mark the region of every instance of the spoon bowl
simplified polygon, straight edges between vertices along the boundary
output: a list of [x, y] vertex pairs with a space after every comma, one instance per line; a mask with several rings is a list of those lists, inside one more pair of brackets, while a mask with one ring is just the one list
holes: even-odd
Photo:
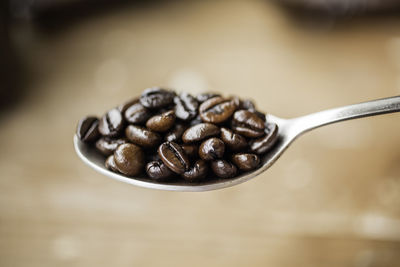
[[135, 177], [128, 177], [121, 174], [115, 173], [105, 168], [104, 164], [105, 158], [94, 147], [81, 142], [75, 134], [74, 139], [74, 145], [76, 152], [83, 162], [100, 173], [108, 177], [119, 181], [138, 186], [155, 189], [174, 191], [199, 192], [220, 189], [242, 183], [254, 178], [268, 169], [283, 153], [297, 137], [306, 132], [325, 125], [341, 121], [382, 114], [396, 112], [400, 112], [400, 96], [386, 98], [327, 110], [296, 118], [292, 119], [284, 119], [271, 115], [266, 116], [266, 121], [278, 124], [278, 138], [274, 146], [265, 154], [261, 158], [260, 167], [253, 171], [244, 173], [233, 178], [227, 179], [214, 178], [200, 182], [187, 182], [179, 180], [179, 182], [155, 182], [143, 176]]

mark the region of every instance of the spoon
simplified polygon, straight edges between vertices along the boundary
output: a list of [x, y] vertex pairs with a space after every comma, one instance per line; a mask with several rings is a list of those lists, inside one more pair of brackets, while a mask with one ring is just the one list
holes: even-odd
[[261, 159], [261, 167], [253, 171], [245, 173], [230, 179], [217, 179], [196, 183], [191, 183], [183, 181], [163, 183], [154, 182], [144, 177], [127, 177], [121, 174], [114, 173], [105, 168], [104, 163], [105, 159], [95, 148], [80, 141], [76, 135], [74, 137], [74, 145], [76, 152], [83, 162], [102, 174], [114, 179], [133, 185], [155, 189], [175, 191], [190, 191], [192, 192], [213, 190], [228, 187], [242, 183], [251, 179], [266, 171], [283, 153], [295, 139], [304, 133], [316, 128], [333, 123], [342, 121], [400, 111], [400, 96], [390, 97], [327, 110], [291, 119], [285, 119], [270, 115], [265, 116], [268, 122], [272, 122], [277, 124], [279, 128], [277, 141], [273, 148], [264, 155]]

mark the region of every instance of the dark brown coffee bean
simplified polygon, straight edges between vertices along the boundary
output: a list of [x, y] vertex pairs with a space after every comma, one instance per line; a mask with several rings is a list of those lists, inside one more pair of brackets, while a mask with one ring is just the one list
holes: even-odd
[[203, 121], [216, 124], [221, 123], [229, 119], [238, 106], [234, 99], [225, 99], [221, 97], [215, 97], [206, 101], [201, 104], [199, 109], [200, 115]]
[[103, 136], [114, 137], [118, 136], [122, 131], [124, 126], [124, 121], [122, 116], [120, 112], [117, 108], [114, 108], [106, 113], [100, 120], [99, 125], [99, 131]]
[[117, 173], [119, 172], [116, 166], [114, 159], [114, 155], [110, 155], [106, 160], [105, 163], [105, 167], [110, 170]]
[[149, 148], [157, 146], [161, 141], [161, 136], [157, 133], [140, 126], [130, 125], [126, 128], [125, 132], [127, 139], [133, 143], [146, 148]]
[[129, 100], [119, 105], [117, 108], [121, 113], [122, 114], [124, 114], [127, 109], [134, 104], [138, 103], [139, 102], [139, 98], [136, 98]]
[[232, 128], [235, 132], [245, 136], [247, 137], [254, 138], [262, 136], [264, 133], [264, 127], [265, 129], [264, 121], [258, 117], [255, 113], [245, 110], [239, 110], [234, 113], [232, 123]]
[[165, 135], [164, 139], [165, 141], [176, 142], [180, 141], [182, 135], [187, 128], [188, 128], [186, 124], [181, 123], [177, 122], [179, 123], [175, 123], [174, 127], [167, 133]]
[[184, 143], [190, 143], [200, 141], [204, 139], [209, 137], [218, 135], [220, 133], [220, 129], [216, 125], [209, 123], [203, 123], [192, 126], [185, 131], [182, 136], [182, 139]]
[[120, 144], [128, 143], [127, 142], [127, 140], [123, 138], [116, 139], [105, 137], [101, 137], [96, 143], [96, 148], [103, 154], [107, 156], [113, 154], [114, 152]]
[[158, 181], [164, 181], [168, 180], [168, 178], [172, 177], [174, 173], [161, 161], [152, 161], [146, 164], [146, 172], [149, 177], [153, 180]]
[[142, 150], [138, 145], [126, 143], [119, 146], [114, 153], [114, 161], [117, 168], [119, 172], [128, 176], [133, 176], [137, 175], [141, 173], [144, 167], [145, 163], [145, 158], [144, 154]]
[[187, 171], [182, 174], [182, 177], [187, 181], [192, 182], [196, 182], [206, 178], [208, 171], [208, 167], [207, 163], [203, 160], [197, 160], [193, 166]]
[[202, 93], [196, 96], [197, 101], [201, 103], [204, 102], [209, 99], [215, 97], [220, 96], [220, 95], [216, 93], [209, 92], [207, 93]]
[[98, 118], [90, 116], [89, 116], [80, 120], [77, 127], [77, 135], [80, 140], [84, 142], [89, 143], [96, 141], [100, 136], [98, 129], [99, 122]]
[[154, 109], [161, 108], [169, 105], [172, 103], [175, 96], [175, 93], [171, 91], [157, 87], [153, 87], [155, 88], [150, 88], [145, 90], [142, 94], [140, 98], [140, 102], [143, 106], [147, 108]]
[[241, 170], [244, 171], [249, 171], [254, 169], [258, 167], [260, 163], [260, 159], [259, 158], [256, 154], [244, 153], [239, 153], [232, 156], [232, 158], [233, 163]]
[[182, 120], [187, 121], [192, 119], [196, 117], [197, 114], [198, 104], [197, 100], [191, 95], [187, 93], [183, 93], [179, 95], [181, 96], [176, 96], [174, 99], [175, 107], [175, 111], [176, 117]]
[[190, 158], [198, 158], [198, 146], [197, 146], [193, 144], [182, 144], [181, 146], [182, 148], [188, 156]]
[[244, 150], [247, 146], [247, 141], [244, 137], [240, 135], [235, 133], [229, 129], [227, 128], [221, 128], [221, 138], [223, 142], [227, 145], [229, 149], [233, 151], [237, 151]]
[[278, 139], [278, 126], [274, 123], [267, 123], [267, 126], [265, 132], [266, 132], [265, 136], [250, 141], [250, 147], [251, 151], [260, 154], [266, 153], [270, 148], [272, 148]]
[[200, 158], [207, 161], [214, 160], [220, 158], [224, 155], [225, 148], [225, 144], [224, 143], [221, 139], [214, 137], [209, 139], [208, 139], [201, 144], [199, 150], [199, 154]]
[[150, 118], [146, 123], [146, 127], [150, 129], [151, 130], [158, 132], [164, 132], [170, 129], [173, 125], [175, 121], [175, 115], [174, 111], [170, 110], [159, 115], [156, 115]]
[[190, 163], [188, 157], [184, 151], [181, 146], [173, 142], [166, 142], [162, 144], [161, 144], [158, 149], [158, 153], [161, 159], [167, 167], [176, 173], [181, 174], [188, 170], [190, 166]]
[[151, 116], [152, 115], [150, 111], [141, 104], [138, 102], [133, 104], [127, 108], [124, 114], [126, 121], [133, 124], [140, 124], [146, 122]]
[[230, 178], [234, 177], [237, 173], [237, 167], [230, 162], [220, 159], [219, 160], [213, 161], [211, 161], [211, 167], [213, 171], [218, 177], [223, 178]]

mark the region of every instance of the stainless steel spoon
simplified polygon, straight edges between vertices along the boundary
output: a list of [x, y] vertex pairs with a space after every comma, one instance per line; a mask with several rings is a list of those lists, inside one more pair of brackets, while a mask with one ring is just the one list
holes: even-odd
[[153, 182], [143, 177], [129, 177], [109, 171], [104, 166], [104, 157], [98, 153], [94, 147], [86, 145], [79, 140], [75, 134], [74, 139], [74, 145], [76, 152], [82, 161], [97, 171], [109, 177], [129, 184], [156, 189], [176, 191], [205, 191], [219, 189], [239, 184], [249, 180], [264, 172], [276, 161], [295, 139], [304, 133], [311, 130], [328, 124], [353, 119], [400, 111], [400, 96], [397, 96], [331, 109], [292, 119], [284, 119], [271, 115], [267, 115], [267, 121], [276, 123], [279, 127], [278, 140], [274, 147], [262, 157], [260, 168], [252, 172], [246, 173], [231, 179], [220, 179], [208, 181], [200, 183], [191, 183], [183, 181], [171, 183], [161, 183]]

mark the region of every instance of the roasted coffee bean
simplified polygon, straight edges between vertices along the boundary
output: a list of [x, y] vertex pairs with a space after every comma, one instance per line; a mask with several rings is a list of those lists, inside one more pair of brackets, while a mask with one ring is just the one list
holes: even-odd
[[247, 141], [244, 137], [240, 135], [235, 133], [227, 128], [223, 128], [225, 127], [221, 128], [221, 137], [222, 141], [226, 144], [229, 149], [233, 151], [237, 151], [244, 150], [247, 146]]
[[185, 131], [182, 136], [182, 139], [184, 143], [190, 143], [200, 141], [204, 139], [209, 137], [218, 135], [220, 133], [220, 129], [215, 125], [210, 123], [203, 123], [192, 126]]
[[126, 121], [133, 124], [140, 124], [145, 122], [151, 117], [152, 113], [146, 108], [141, 104], [137, 102], [128, 107], [125, 111], [124, 114]]
[[197, 114], [198, 104], [197, 100], [191, 95], [187, 93], [183, 93], [179, 95], [181, 96], [175, 96], [174, 101], [175, 105], [176, 103], [175, 110], [176, 117], [180, 119], [185, 121], [190, 120], [196, 117]]
[[235, 132], [245, 136], [247, 137], [254, 138], [262, 136], [264, 133], [264, 127], [265, 129], [264, 121], [258, 117], [255, 113], [245, 110], [239, 110], [234, 113], [232, 123], [232, 128]]
[[128, 176], [134, 176], [140, 174], [143, 170], [145, 163], [145, 158], [144, 154], [142, 150], [138, 145], [126, 143], [119, 146], [114, 153], [114, 161], [117, 168], [119, 172]]
[[149, 148], [157, 146], [161, 141], [162, 140], [161, 136], [157, 133], [147, 129], [144, 127], [132, 125], [130, 125], [126, 128], [125, 133], [128, 140], [135, 144], [136, 144], [145, 148]]
[[250, 147], [251, 151], [260, 154], [266, 153], [270, 148], [272, 148], [278, 139], [278, 126], [274, 123], [267, 123], [267, 126], [265, 132], [266, 132], [265, 136], [250, 141]]
[[100, 120], [99, 125], [99, 131], [103, 136], [114, 137], [118, 136], [122, 131], [124, 126], [124, 121], [120, 111], [116, 108], [109, 110]]
[[146, 164], [146, 172], [148, 176], [152, 179], [156, 181], [165, 181], [169, 178], [173, 176], [174, 173], [161, 161], [152, 161]]
[[139, 102], [139, 98], [136, 98], [129, 100], [119, 105], [117, 108], [121, 113], [122, 114], [124, 114], [127, 109], [134, 104], [138, 103]]
[[182, 144], [181, 146], [182, 148], [188, 156], [190, 158], [197, 158], [198, 156], [198, 146], [197, 146], [193, 144]]
[[220, 96], [219, 94], [210, 92], [208, 93], [202, 93], [196, 96], [197, 101], [201, 103], [211, 98], [215, 97]]
[[220, 158], [224, 155], [225, 148], [225, 144], [224, 143], [221, 139], [214, 137], [209, 139], [208, 139], [201, 144], [199, 150], [199, 154], [200, 158], [207, 161], [214, 160]]
[[173, 125], [175, 121], [175, 115], [174, 111], [170, 110], [159, 115], [156, 115], [150, 118], [146, 123], [146, 127], [150, 129], [151, 130], [158, 132], [164, 132], [170, 129]]
[[105, 162], [105, 167], [110, 170], [114, 172], [119, 172], [116, 166], [114, 159], [114, 155], [110, 155], [109, 158], [108, 156]]
[[164, 138], [165, 141], [176, 142], [180, 141], [181, 138], [184, 131], [188, 128], [187, 125], [180, 123], [175, 123], [174, 127], [167, 133], [166, 134]]
[[145, 90], [142, 94], [140, 98], [140, 102], [143, 106], [147, 108], [154, 109], [161, 108], [169, 105], [172, 103], [175, 96], [175, 93], [171, 91], [157, 87], [153, 87], [155, 88], [150, 88]]
[[105, 137], [101, 137], [96, 143], [96, 148], [103, 154], [107, 156], [113, 154], [114, 152], [120, 144], [128, 143], [127, 142], [127, 140], [123, 138], [120, 138], [116, 139]]
[[89, 116], [80, 120], [78, 124], [77, 131], [77, 135], [80, 140], [86, 143], [90, 143], [96, 141], [100, 136], [98, 128], [99, 122], [98, 118], [90, 116]]
[[250, 171], [258, 167], [260, 163], [260, 159], [259, 158], [256, 154], [244, 153], [239, 153], [232, 156], [232, 158], [233, 163], [241, 170], [244, 171]]
[[220, 160], [212, 161], [211, 162], [211, 167], [213, 171], [218, 177], [223, 178], [230, 178], [234, 177], [237, 173], [237, 167], [233, 164], [232, 163], [225, 160], [219, 159]]
[[207, 163], [203, 160], [197, 160], [193, 166], [187, 171], [182, 174], [182, 177], [187, 181], [192, 182], [196, 182], [206, 178], [208, 171], [208, 167]]
[[190, 163], [188, 157], [184, 151], [181, 146], [173, 142], [166, 142], [162, 144], [161, 144], [158, 149], [158, 153], [161, 159], [167, 167], [176, 173], [181, 174], [182, 174], [189, 169], [190, 165]]
[[203, 121], [206, 122], [218, 124], [223, 122], [229, 119], [233, 113], [238, 107], [236, 101], [232, 99], [225, 99], [221, 97], [215, 97], [206, 101], [201, 104], [199, 109], [200, 115]]

